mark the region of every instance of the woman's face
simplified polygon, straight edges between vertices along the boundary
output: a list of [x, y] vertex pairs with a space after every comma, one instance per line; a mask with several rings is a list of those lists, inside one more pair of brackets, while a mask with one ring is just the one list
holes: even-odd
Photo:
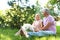
[[40, 16], [38, 15], [35, 16], [36, 20], [40, 20]]

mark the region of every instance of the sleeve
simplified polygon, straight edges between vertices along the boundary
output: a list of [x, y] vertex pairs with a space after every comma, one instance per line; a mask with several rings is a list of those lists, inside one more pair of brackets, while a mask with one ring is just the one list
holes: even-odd
[[49, 22], [53, 24], [54, 22], [54, 18], [53, 17], [49, 17], [47, 22]]

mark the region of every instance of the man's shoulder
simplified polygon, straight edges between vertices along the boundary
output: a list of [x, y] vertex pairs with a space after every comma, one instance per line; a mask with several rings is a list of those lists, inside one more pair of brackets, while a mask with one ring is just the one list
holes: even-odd
[[53, 18], [53, 16], [49, 15], [49, 18]]
[[48, 18], [48, 21], [53, 22], [55, 21], [54, 17], [50, 15]]

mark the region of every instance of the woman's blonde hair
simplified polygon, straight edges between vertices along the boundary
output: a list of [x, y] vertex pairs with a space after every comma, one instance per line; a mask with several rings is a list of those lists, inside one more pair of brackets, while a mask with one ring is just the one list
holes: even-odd
[[[35, 17], [38, 15], [40, 18], [40, 14], [38, 12], [36, 15], [35, 13]], [[35, 19], [36, 21], [36, 18]]]

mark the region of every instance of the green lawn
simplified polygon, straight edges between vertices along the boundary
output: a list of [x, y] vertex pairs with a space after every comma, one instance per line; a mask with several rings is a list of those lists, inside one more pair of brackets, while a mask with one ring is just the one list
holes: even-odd
[[51, 34], [51, 36], [41, 37], [35, 37], [35, 36], [28, 38], [23, 37], [25, 36], [19, 36], [21, 35], [17, 36], [14, 36], [14, 34], [19, 30], [17, 29], [4, 28], [0, 28], [0, 40], [60, 40], [60, 26], [55, 27], [57, 28], [57, 35], [56, 36], [52, 36]]

